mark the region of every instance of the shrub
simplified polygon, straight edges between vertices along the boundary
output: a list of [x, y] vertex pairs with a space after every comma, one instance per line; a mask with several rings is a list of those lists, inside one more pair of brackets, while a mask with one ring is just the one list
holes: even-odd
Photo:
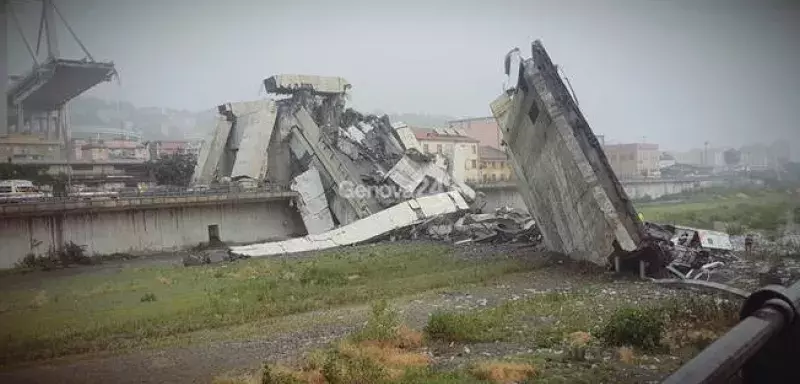
[[340, 351], [332, 350], [323, 366], [322, 373], [328, 384], [379, 384], [387, 381], [388, 377], [388, 373], [384, 368], [368, 357], [364, 356], [344, 356]]
[[384, 341], [393, 340], [397, 335], [397, 331], [399, 323], [397, 313], [390, 308], [386, 300], [379, 300], [372, 304], [371, 309], [371, 315], [365, 328], [351, 336], [354, 341], [358, 342], [367, 340], [378, 341]]
[[486, 322], [476, 315], [445, 312], [437, 312], [431, 315], [425, 328], [424, 332], [432, 339], [461, 342], [480, 341], [481, 335], [487, 327]]
[[29, 253], [15, 264], [17, 268], [34, 269], [49, 270], [61, 267], [65, 267], [75, 264], [91, 264], [91, 259], [85, 255], [85, 247], [71, 241], [66, 243], [59, 249], [52, 245], [44, 255], [37, 255], [33, 253]]
[[304, 382], [289, 374], [273, 370], [269, 364], [265, 363], [263, 367], [261, 378], [261, 384], [301, 384]]
[[566, 358], [575, 361], [584, 361], [586, 358], [586, 351], [588, 346], [592, 339], [592, 335], [586, 332], [578, 331], [570, 334], [566, 339]]
[[665, 322], [662, 317], [662, 312], [654, 309], [646, 308], [640, 308], [627, 307], [616, 310], [611, 317], [602, 327], [599, 336], [605, 343], [615, 346], [625, 346], [627, 345], [637, 347], [647, 350], [651, 350], [660, 346], [662, 337], [665, 329]]
[[476, 377], [480, 379], [499, 384], [514, 383], [524, 382], [536, 375], [536, 370], [534, 366], [526, 363], [507, 362], [501, 361], [487, 362], [480, 363], [471, 369], [471, 373]]
[[140, 300], [142, 302], [152, 302], [157, 300], [155, 294], [151, 293], [147, 293], [143, 295]]

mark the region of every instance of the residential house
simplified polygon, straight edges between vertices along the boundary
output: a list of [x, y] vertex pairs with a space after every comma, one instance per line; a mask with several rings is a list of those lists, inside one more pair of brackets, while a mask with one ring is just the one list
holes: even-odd
[[0, 160], [4, 162], [11, 161], [42, 160], [46, 161], [51, 160], [60, 160], [62, 156], [61, 151], [61, 141], [48, 139], [44, 135], [24, 134], [19, 133], [0, 136]]
[[497, 149], [501, 148], [502, 135], [498, 124], [494, 117], [480, 117], [449, 121], [448, 124], [449, 127], [460, 131], [462, 135], [470, 137], [479, 141], [480, 146], [485, 146], [492, 147]]
[[136, 140], [128, 140], [116, 139], [114, 140], [77, 140], [73, 141], [74, 147], [80, 148], [80, 152], [76, 152], [76, 160], [102, 161], [125, 160], [137, 160], [143, 162], [149, 160], [149, 154], [145, 145]]
[[434, 129], [420, 128], [412, 128], [416, 138], [422, 148], [423, 153], [435, 154], [443, 157], [447, 160], [449, 169], [454, 178], [458, 181], [465, 182], [479, 182], [479, 175], [478, 163], [479, 157], [478, 152], [479, 140], [464, 135], [449, 128], [438, 128]]
[[203, 141], [171, 140], [172, 141], [163, 140], [161, 141], [152, 141], [147, 143], [147, 146], [151, 159], [158, 159], [165, 156], [173, 155], [179, 153], [185, 153], [192, 154], [196, 156], [198, 155]]
[[480, 164], [479, 168], [480, 178], [480, 182], [484, 183], [505, 182], [514, 180], [514, 173], [510, 161], [506, 152], [489, 146], [480, 146], [479, 151]]

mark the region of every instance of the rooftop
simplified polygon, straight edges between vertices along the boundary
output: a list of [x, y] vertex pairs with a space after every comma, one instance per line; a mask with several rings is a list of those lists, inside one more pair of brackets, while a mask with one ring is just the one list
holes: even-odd
[[495, 122], [495, 118], [491, 116], [486, 116], [488, 117], [478, 117], [461, 119], [448, 121], [447, 123], [450, 124], [467, 122], [480, 121], [488, 121]]
[[604, 149], [616, 149], [637, 150], [658, 150], [659, 147], [658, 144], [650, 143], [623, 143], [619, 144], [608, 144], [604, 145]]
[[482, 160], [507, 160], [508, 157], [505, 151], [493, 147], [487, 146], [480, 146], [479, 151], [479, 158]]
[[413, 131], [417, 140], [440, 141], [463, 142], [472, 142], [477, 143], [479, 140], [466, 136], [463, 131], [450, 128], [424, 128], [412, 127], [412, 131]]

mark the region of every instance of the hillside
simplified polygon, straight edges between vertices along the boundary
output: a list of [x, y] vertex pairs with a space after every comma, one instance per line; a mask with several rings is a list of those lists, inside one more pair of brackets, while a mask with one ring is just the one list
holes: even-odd
[[[109, 101], [89, 96], [76, 98], [70, 105], [70, 120], [74, 137], [91, 136], [98, 132], [118, 131], [141, 135], [143, 140], [165, 140], [198, 139], [202, 138], [212, 129], [216, 111], [212, 109], [196, 112], [166, 108], [144, 107], [137, 107], [128, 102]], [[390, 119], [394, 122], [401, 121], [413, 126], [424, 127], [439, 127], [446, 126], [446, 121], [456, 119], [450, 116], [425, 114], [403, 113], [388, 113]], [[381, 111], [371, 112], [380, 115], [386, 113]]]

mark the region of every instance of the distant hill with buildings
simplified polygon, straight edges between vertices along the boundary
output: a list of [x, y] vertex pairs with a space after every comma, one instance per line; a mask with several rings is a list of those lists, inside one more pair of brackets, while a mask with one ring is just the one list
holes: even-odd
[[215, 111], [211, 110], [199, 112], [195, 112], [166, 108], [144, 107], [137, 107], [128, 102], [109, 101], [89, 96], [84, 96], [76, 99], [69, 104], [70, 123], [74, 137], [90, 137], [97, 134], [118, 132], [121, 136], [127, 133], [145, 140], [187, 140], [200, 139], [213, 128]]
[[[74, 137], [90, 137], [99, 133], [119, 132], [121, 134], [128, 133], [145, 141], [154, 140], [190, 140], [201, 139], [212, 130], [217, 110], [211, 108], [205, 111], [197, 112], [167, 108], [145, 107], [137, 107], [128, 102], [119, 101], [111, 101], [89, 96], [82, 96], [69, 103], [70, 122]], [[381, 111], [373, 111], [376, 115], [388, 114], [393, 123], [401, 121], [412, 126], [425, 127], [446, 127], [448, 121], [456, 119], [451, 116], [427, 114], [401, 113], [388, 113]]]
[[376, 115], [380, 115], [387, 114], [392, 122], [402, 122], [411, 126], [427, 128], [442, 127], [446, 127], [448, 126], [447, 122], [456, 119], [455, 117], [443, 115], [422, 114], [408, 113], [390, 113], [379, 110], [371, 112]]

